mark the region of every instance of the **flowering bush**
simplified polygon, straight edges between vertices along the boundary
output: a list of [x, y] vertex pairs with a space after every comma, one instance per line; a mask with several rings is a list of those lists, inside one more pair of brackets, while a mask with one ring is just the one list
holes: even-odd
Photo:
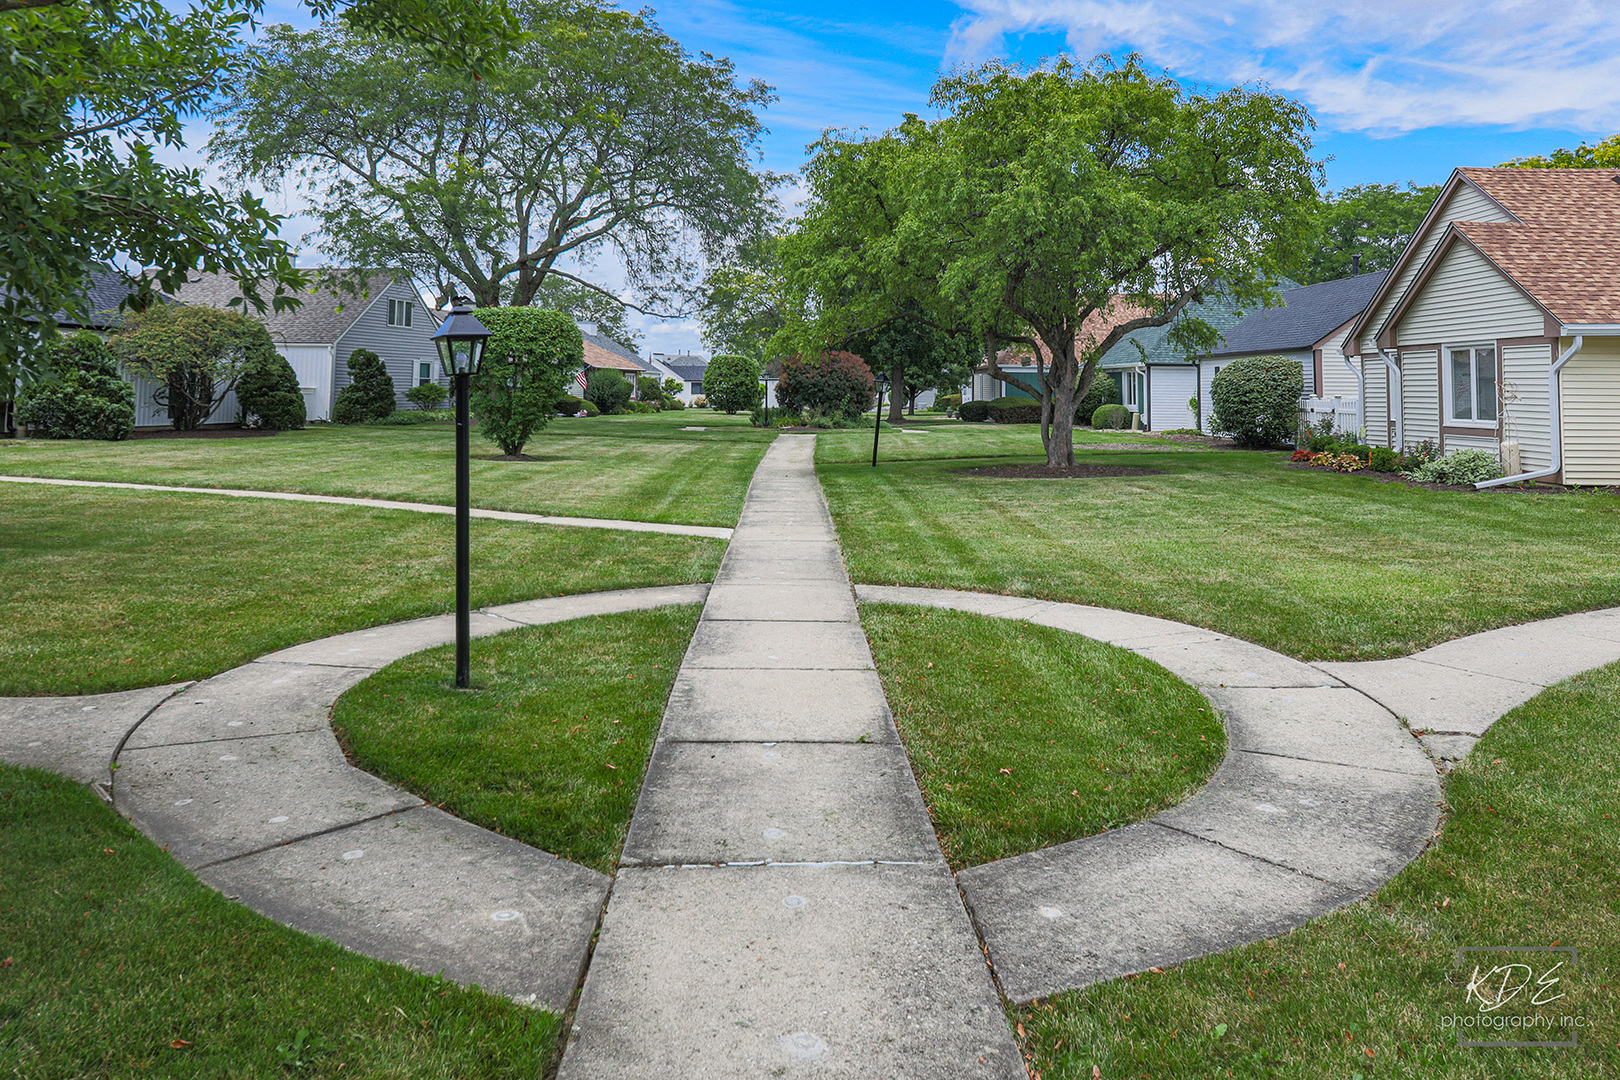
[[871, 371], [863, 359], [848, 352], [832, 351], [811, 359], [794, 356], [784, 360], [776, 394], [781, 407], [789, 412], [815, 412], [854, 418], [873, 406], [875, 398], [875, 381]]
[[1310, 456], [1309, 460], [1312, 465], [1324, 467], [1340, 472], [1351, 472], [1366, 468], [1369, 463], [1354, 455], [1347, 453], [1322, 452]]
[[1290, 459], [1293, 462], [1309, 462], [1316, 456], [1311, 450], [1302, 448], [1294, 451]]

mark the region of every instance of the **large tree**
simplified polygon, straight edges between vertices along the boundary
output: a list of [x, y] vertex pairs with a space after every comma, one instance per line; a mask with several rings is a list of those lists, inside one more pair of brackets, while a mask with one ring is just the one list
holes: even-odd
[[1595, 144], [1582, 143], [1574, 148], [1558, 148], [1545, 155], [1535, 155], [1517, 158], [1504, 163], [1502, 167], [1525, 168], [1620, 168], [1620, 133], [1608, 137]]
[[868, 310], [873, 318], [898, 318], [903, 300], [916, 300], [942, 328], [979, 333], [990, 356], [997, 342], [1045, 346], [1051, 362], [1030, 381], [999, 373], [1041, 400], [1048, 465], [1072, 465], [1074, 408], [1090, 387], [1100, 356], [1135, 328], [1173, 323], [1174, 341], [1190, 349], [1214, 344], [1217, 332], [1202, 320], [1182, 317], [1187, 306], [1218, 287], [1226, 296], [1261, 307], [1271, 296], [1274, 276], [1300, 242], [1319, 169], [1309, 156], [1312, 120], [1302, 104], [1242, 87], [1211, 94], [1189, 92], [1173, 79], [1147, 73], [1135, 57], [1118, 64], [1103, 56], [1082, 68], [1064, 59], [1035, 72], [996, 62], [939, 81], [931, 101], [947, 115], [932, 125], [912, 117], [884, 138], [826, 147], [859, 181], [838, 186], [848, 204], [806, 214], [808, 227], [866, 237], [861, 243], [810, 243], [785, 274], [805, 301], [801, 319], [814, 326], [831, 310]]
[[[137, 309], [196, 269], [226, 272], [243, 280], [251, 305], [293, 306], [305, 279], [293, 268], [291, 248], [274, 238], [280, 220], [249, 194], [219, 191], [196, 170], [159, 163], [154, 148], [180, 146], [185, 119], [200, 113], [221, 89], [241, 79], [247, 60], [244, 37], [263, 8], [260, 0], [197, 0], [182, 8], [156, 0], [0, 0], [0, 196], [0, 386], [33, 375], [41, 349], [55, 337], [57, 321], [85, 322], [92, 273], [127, 264], [147, 269], [126, 276]], [[417, 41], [441, 63], [496, 62], [516, 30], [501, 0], [306, 0], [305, 6], [323, 16], [340, 11], [357, 24]]]
[[886, 372], [889, 376], [889, 420], [897, 424], [903, 419], [905, 407], [914, 408], [916, 398], [925, 391], [952, 392], [959, 390], [969, 380], [977, 352], [972, 341], [967, 335], [948, 333], [933, 325], [918, 305], [909, 304], [899, 317], [886, 321], [877, 328], [849, 339], [846, 348], [865, 359], [874, 372]]
[[749, 167], [762, 126], [755, 112], [771, 100], [771, 89], [758, 80], [739, 86], [729, 60], [689, 56], [649, 19], [589, 0], [513, 0], [524, 37], [503, 64], [475, 80], [426, 62], [419, 49], [334, 24], [303, 33], [284, 26], [268, 28], [259, 64], [223, 104], [211, 150], [240, 176], [274, 184], [293, 177], [311, 195], [325, 251], [354, 265], [403, 267], [447, 295], [463, 291], [483, 306], [528, 306], [552, 274], [593, 285], [579, 268], [608, 253], [620, 261], [639, 308], [680, 307], [704, 257], [716, 261], [757, 229], [772, 178]]
[[1348, 276], [1357, 265], [1362, 273], [1391, 269], [1438, 196], [1440, 185], [1418, 186], [1409, 182], [1405, 189], [1394, 183], [1357, 185], [1329, 194], [1316, 207], [1312, 226], [1290, 275], [1306, 285]]

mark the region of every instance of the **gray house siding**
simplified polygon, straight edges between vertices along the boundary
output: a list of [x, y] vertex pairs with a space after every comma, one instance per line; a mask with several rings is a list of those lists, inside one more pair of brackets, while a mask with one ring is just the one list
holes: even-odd
[[[449, 385], [440, 368], [432, 338], [439, 322], [407, 281], [395, 281], [377, 295], [351, 302], [367, 305], [362, 314], [339, 338], [334, 349], [334, 394], [352, 382], [347, 367], [348, 358], [355, 349], [369, 349], [381, 357], [394, 385], [397, 408], [411, 408], [404, 392], [418, 384], [419, 365], [427, 362], [433, 383]], [[409, 301], [414, 304], [412, 326], [388, 325], [389, 299]]]

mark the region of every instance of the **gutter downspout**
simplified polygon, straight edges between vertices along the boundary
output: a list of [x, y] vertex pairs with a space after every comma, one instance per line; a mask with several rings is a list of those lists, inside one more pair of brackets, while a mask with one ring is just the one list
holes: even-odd
[[1561, 409], [1558, 378], [1561, 368], [1581, 350], [1584, 339], [1582, 335], [1575, 335], [1571, 346], [1560, 355], [1549, 370], [1550, 467], [1477, 483], [1475, 489], [1483, 489], [1496, 486], [1539, 479], [1558, 473], [1562, 468], [1561, 451]]
[[1358, 384], [1358, 409], [1362, 422], [1358, 437], [1364, 441], [1366, 437], [1366, 397], [1364, 372], [1345, 355], [1341, 352], [1341, 360]]
[[1391, 412], [1395, 418], [1396, 432], [1394, 450], [1398, 453], [1404, 453], [1404, 397], [1401, 382], [1401, 368], [1390, 355], [1388, 351], [1381, 348], [1378, 351], [1392, 376], [1393, 401], [1389, 403]]

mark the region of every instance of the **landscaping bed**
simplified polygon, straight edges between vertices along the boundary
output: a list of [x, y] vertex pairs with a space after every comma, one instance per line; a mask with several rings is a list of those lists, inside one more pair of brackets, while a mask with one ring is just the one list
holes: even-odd
[[1224, 754], [1225, 730], [1202, 694], [1156, 665], [1130, 652], [1057, 629], [963, 613], [896, 605], [864, 604], [860, 613], [890, 705], [948, 861], [956, 870], [1066, 842], [1143, 820], [1183, 800], [1204, 784]]
[[588, 618], [509, 631], [472, 642], [473, 688], [466, 692], [452, 687], [453, 646], [431, 649], [396, 662], [347, 691], [333, 707], [333, 726], [351, 762], [470, 822], [606, 873], [614, 871], [671, 686], [701, 609], [695, 605]]

